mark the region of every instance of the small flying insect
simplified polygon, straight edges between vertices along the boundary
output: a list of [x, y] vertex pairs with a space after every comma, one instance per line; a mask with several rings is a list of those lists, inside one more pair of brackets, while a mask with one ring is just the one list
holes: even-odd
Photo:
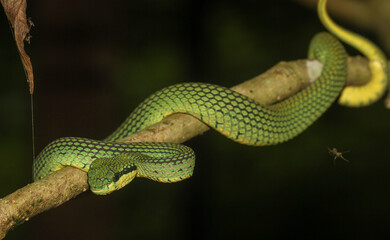
[[351, 152], [349, 151], [340, 152], [336, 149], [338, 148], [329, 148], [328, 146], [328, 151], [331, 156], [334, 157], [333, 162], [335, 164], [336, 159], [340, 158], [341, 159], [348, 163], [350, 162], [350, 161], [346, 159], [343, 155], [345, 153]]

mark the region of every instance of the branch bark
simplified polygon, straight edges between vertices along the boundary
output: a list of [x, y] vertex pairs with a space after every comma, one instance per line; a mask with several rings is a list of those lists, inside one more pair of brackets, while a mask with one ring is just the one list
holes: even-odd
[[[45, 211], [58, 206], [84, 192], [88, 189], [87, 177], [86, 173], [78, 169], [70, 167], [66, 167], [43, 179], [30, 184], [1, 199], [0, 200], [0, 239], [4, 238], [9, 230], [20, 224], [24, 223], [34, 216]], [[268, 105], [286, 98], [294, 94], [308, 85], [314, 80], [313, 75], [319, 75], [321, 68], [319, 64], [309, 64], [317, 61], [298, 60], [289, 62], [280, 62], [266, 72], [254, 78], [233, 87], [232, 89], [253, 99], [262, 105]], [[174, 114], [159, 123], [149, 127], [129, 137], [119, 140], [122, 142], [137, 142], [141, 141], [158, 142], [168, 142], [181, 143], [203, 133], [209, 129], [206, 125], [191, 116], [184, 114]], [[349, 62], [348, 85], [360, 85], [366, 83], [370, 77], [367, 60], [360, 57], [349, 58]]]

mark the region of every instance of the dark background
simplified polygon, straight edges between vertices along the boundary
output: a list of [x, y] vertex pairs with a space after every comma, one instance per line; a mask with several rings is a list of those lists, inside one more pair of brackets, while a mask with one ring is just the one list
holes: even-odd
[[[188, 180], [173, 184], [163, 184], [144, 179], [136, 179], [122, 190], [103, 197], [87, 192], [57, 208], [41, 214], [10, 232], [7, 239], [212, 239], [253, 237], [265, 239], [283, 239], [295, 237], [299, 239], [356, 239], [378, 238], [388, 233], [390, 221], [389, 152], [389, 113], [380, 101], [372, 106], [360, 109], [345, 108], [336, 104], [309, 129], [291, 141], [276, 146], [257, 148], [239, 145], [211, 131], [186, 143], [197, 152], [197, 164], [194, 176]], [[78, 1], [42, 0], [28, 2], [28, 15], [36, 25], [32, 30], [31, 46], [26, 47], [34, 67], [36, 86], [34, 98], [35, 124], [35, 146], [37, 153], [47, 144], [56, 138], [66, 136], [79, 136], [100, 139], [112, 132], [142, 100], [158, 89], [176, 83], [188, 81], [200, 81], [232, 86], [263, 72], [279, 61], [305, 58], [309, 40], [316, 32], [323, 31], [314, 11], [291, 1], [253, 1], [190, 0]], [[30, 100], [23, 70], [5, 14], [0, 12], [0, 198], [31, 182], [32, 153]], [[334, 163], [327, 146], [350, 151], [344, 155], [351, 163], [338, 160]], [[375, 39], [373, 35], [351, 28]]]

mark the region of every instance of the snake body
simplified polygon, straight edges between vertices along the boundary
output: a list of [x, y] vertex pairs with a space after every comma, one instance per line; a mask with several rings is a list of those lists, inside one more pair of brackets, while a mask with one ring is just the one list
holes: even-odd
[[[194, 153], [187, 147], [175, 144], [159, 143], [136, 143], [126, 144], [113, 142], [117, 140], [130, 135], [160, 121], [166, 116], [176, 113], [184, 113], [192, 115], [232, 140], [244, 144], [258, 146], [277, 144], [291, 139], [303, 131], [310, 125], [329, 107], [339, 94], [346, 80], [347, 56], [343, 47], [334, 37], [326, 33], [320, 33], [315, 36], [311, 42], [309, 49], [309, 57], [317, 59], [323, 63], [322, 75], [312, 84], [308, 88], [285, 100], [269, 107], [264, 107], [259, 105], [251, 99], [225, 87], [204, 83], [186, 83], [174, 85], [161, 90], [152, 95], [148, 98], [135, 109], [119, 128], [103, 141], [71, 137], [58, 139], [51, 143], [39, 154], [34, 163], [34, 179], [40, 179], [53, 172], [67, 165], [73, 166], [88, 172], [91, 190], [98, 194], [106, 194], [125, 185], [129, 181], [136, 176], [150, 178], [157, 181], [168, 182], [178, 181], [191, 176], [194, 166]], [[106, 176], [104, 182], [100, 177], [90, 176], [110, 168], [98, 163], [102, 161], [114, 163], [116, 170], [108, 170], [111, 174]], [[159, 171], [171, 172], [169, 176], [159, 176]], [[148, 167], [152, 163], [156, 164], [153, 170]], [[129, 157], [128, 164], [120, 162]], [[116, 172], [120, 172], [119, 176], [114, 176]]]
[[224, 87], [205, 83], [185, 83], [171, 86], [157, 92], [148, 98], [135, 109], [119, 128], [105, 140], [114, 141], [130, 135], [146, 127], [161, 121], [165, 117], [174, 113], [183, 113], [190, 114], [213, 128], [225, 136], [239, 143], [256, 146], [272, 145], [286, 141], [294, 137], [303, 131], [321, 115], [330, 105], [338, 95], [345, 82], [346, 74], [345, 69], [347, 69], [344, 49], [339, 42], [328, 34], [322, 33], [313, 38], [310, 47], [310, 58], [317, 58], [324, 64], [323, 73], [316, 81], [303, 91], [281, 102], [269, 107], [260, 106], [253, 100], [243, 95]]
[[[347, 72], [347, 55], [341, 43], [334, 37], [327, 33], [318, 33], [312, 40], [309, 47], [309, 58], [319, 60], [323, 65], [321, 74], [317, 80], [305, 89], [290, 98], [268, 107], [262, 106], [251, 99], [227, 88], [216, 85], [204, 83], [182, 83], [165, 88], [152, 95], [139, 105], [122, 124], [119, 128], [103, 141], [82, 138], [70, 137], [57, 139], [45, 147], [35, 160], [33, 166], [33, 174], [34, 180], [39, 180], [65, 166], [72, 166], [88, 172], [88, 181], [92, 191], [97, 194], [107, 194], [124, 186], [136, 177], [143, 177], [162, 182], [173, 182], [182, 180], [191, 176], [195, 165], [195, 153], [189, 148], [182, 145], [167, 143], [116, 143], [115, 141], [131, 135], [149, 126], [161, 121], [164, 117], [177, 113], [189, 114], [202, 121], [231, 140], [244, 144], [256, 146], [261, 146], [277, 144], [289, 140], [302, 132], [324, 113], [335, 100], [345, 84]], [[319, 0], [319, 11], [326, 14], [324, 5], [327, 1]], [[368, 89], [377, 90], [378, 81], [383, 85], [384, 80], [374, 80], [374, 88], [369, 85]], [[376, 98], [382, 94], [380, 89], [374, 94]], [[341, 35], [349, 36], [347, 32], [340, 32]], [[374, 60], [372, 65], [376, 66], [378, 61]], [[334, 28], [331, 23], [328, 28]], [[346, 101], [353, 104], [352, 100]]]

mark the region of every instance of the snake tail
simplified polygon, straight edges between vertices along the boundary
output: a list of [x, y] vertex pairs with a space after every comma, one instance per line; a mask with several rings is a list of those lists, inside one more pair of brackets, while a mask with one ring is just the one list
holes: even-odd
[[375, 44], [366, 38], [350, 31], [336, 24], [329, 16], [326, 9], [327, 0], [319, 0], [318, 3], [317, 9], [320, 20], [327, 30], [329, 31], [346, 43], [352, 46], [361, 52], [368, 58], [371, 75], [370, 81], [366, 84], [362, 86], [348, 86], [343, 90], [339, 99], [339, 104], [351, 107], [360, 107], [367, 106], [375, 102], [381, 98], [387, 90], [388, 82], [388, 67], [385, 55]]

